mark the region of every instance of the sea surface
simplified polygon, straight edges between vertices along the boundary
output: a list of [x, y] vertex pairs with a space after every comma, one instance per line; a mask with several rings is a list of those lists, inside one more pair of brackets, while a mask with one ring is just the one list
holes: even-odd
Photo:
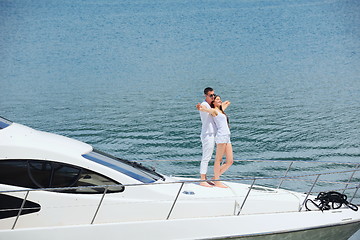
[[201, 122], [195, 104], [204, 100], [203, 89], [210, 86], [225, 100], [231, 100], [231, 105], [227, 111], [230, 121], [235, 159], [272, 159], [358, 162], [360, 158], [360, 1], [328, 0], [265, 1], [261, 0], [191, 1], [169, 0], [165, 1], [137, 0], [126, 1], [108, 0], [40, 0], [0, 0], [0, 116], [41, 130], [53, 132], [84, 141], [99, 149], [131, 160], [158, 159], [197, 159], [201, 158], [200, 133]]
[[[177, 175], [197, 175], [201, 156], [200, 131], [201, 123], [195, 104], [204, 100], [203, 89], [210, 86], [225, 100], [231, 100], [231, 106], [226, 110], [230, 120], [234, 159], [267, 160], [360, 162], [360, 2], [355, 0], [129, 0], [0, 0], [0, 116], [37, 129], [67, 136], [89, 143], [98, 149], [129, 160], [177, 160], [177, 162], [156, 165], [162, 173]], [[227, 174], [235, 176], [244, 166], [234, 165]]]

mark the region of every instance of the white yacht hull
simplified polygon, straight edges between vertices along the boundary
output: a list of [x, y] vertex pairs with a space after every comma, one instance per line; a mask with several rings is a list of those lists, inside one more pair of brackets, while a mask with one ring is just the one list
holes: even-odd
[[[279, 240], [347, 240], [360, 228], [360, 213], [353, 203], [360, 186], [356, 174], [360, 171], [359, 164], [341, 165], [331, 163], [325, 166], [320, 161], [318, 170], [333, 170], [324, 173], [312, 168], [309, 174], [291, 174], [290, 168], [295, 163], [291, 161], [284, 175], [273, 177], [243, 177], [222, 181], [228, 188], [208, 187], [201, 186], [198, 179], [172, 177], [160, 174], [138, 163], [114, 157], [96, 150], [90, 145], [58, 135], [38, 131], [9, 121], [0, 117], [0, 240], [21, 240], [25, 239], [48, 240], [70, 240], [74, 239], [99, 240], [139, 240], [206, 239]], [[345, 194], [325, 194], [336, 190], [349, 194], [349, 203]], [[286, 182], [291, 188], [282, 187]], [[266, 166], [275, 162], [265, 162]]]
[[25, 239], [48, 240], [50, 235], [52, 240], [77, 239], [97, 240], [100, 239], [108, 240], [129, 239], [154, 239], [158, 240], [183, 239], [220, 239], [277, 240], [281, 239], [292, 240], [302, 240], [306, 239], [317, 240], [345, 240], [351, 237], [360, 227], [360, 219], [356, 217], [356, 212], [348, 209], [325, 211], [327, 212], [316, 211], [292, 213], [285, 213], [246, 215], [223, 217], [207, 218], [146, 221], [85, 225], [77, 225], [56, 227], [36, 228], [28, 228], [0, 231], [0, 239], [4, 239], [21, 240]]

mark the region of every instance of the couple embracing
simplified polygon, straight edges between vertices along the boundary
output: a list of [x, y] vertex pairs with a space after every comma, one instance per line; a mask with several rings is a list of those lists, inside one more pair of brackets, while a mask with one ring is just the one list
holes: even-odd
[[[200, 185], [207, 187], [217, 186], [215, 187], [227, 188], [226, 185], [219, 181], [220, 177], [233, 163], [233, 152], [230, 137], [229, 121], [227, 116], [224, 111], [230, 104], [229, 100], [222, 102], [220, 96], [215, 94], [213, 89], [207, 86], [204, 90], [205, 99], [204, 102], [197, 104], [197, 109], [199, 110], [202, 123], [201, 137], [202, 147], [202, 158], [200, 166], [200, 172], [201, 180]], [[207, 172], [208, 164], [211, 159], [213, 153], [215, 142], [216, 144], [216, 155], [214, 165], [214, 181], [207, 181]], [[226, 163], [221, 164], [224, 154], [226, 157]]]

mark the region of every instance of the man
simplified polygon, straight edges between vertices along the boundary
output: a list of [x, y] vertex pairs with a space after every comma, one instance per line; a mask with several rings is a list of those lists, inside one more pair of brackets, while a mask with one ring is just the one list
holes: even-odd
[[[201, 180], [207, 180], [206, 175], [209, 161], [211, 160], [215, 144], [215, 140], [216, 128], [213, 118], [208, 112], [199, 111], [201, 119], [202, 123], [202, 128], [200, 138], [201, 136], [202, 148], [202, 157], [200, 167], [200, 172]], [[206, 87], [204, 91], [205, 100], [201, 104], [202, 105], [208, 107], [206, 108], [211, 108], [210, 104], [214, 99], [215, 96], [214, 91], [211, 87]], [[212, 185], [205, 181], [200, 183], [201, 186], [212, 187]], [[199, 110], [200, 103], [198, 103], [196, 107]]]

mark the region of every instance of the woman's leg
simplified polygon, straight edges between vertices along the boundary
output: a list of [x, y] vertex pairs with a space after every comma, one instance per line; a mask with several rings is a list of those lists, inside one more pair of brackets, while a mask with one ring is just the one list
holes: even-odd
[[[218, 180], [220, 178], [221, 172], [221, 165], [222, 158], [225, 153], [226, 148], [226, 144], [218, 143], [216, 149], [216, 155], [214, 163], [214, 180]], [[219, 181], [214, 181], [215, 186], [220, 187], [227, 187]]]
[[229, 168], [233, 163], [233, 154], [232, 145], [231, 143], [227, 143], [225, 148], [226, 162], [226, 163], [221, 166], [220, 171], [220, 175], [221, 175], [229, 169]]

